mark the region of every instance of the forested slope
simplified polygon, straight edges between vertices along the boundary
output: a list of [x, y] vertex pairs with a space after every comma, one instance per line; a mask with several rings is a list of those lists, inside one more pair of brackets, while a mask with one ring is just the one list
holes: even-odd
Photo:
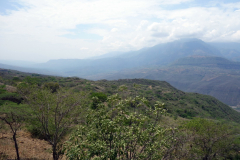
[[[40, 159], [36, 157], [49, 157], [50, 152], [54, 160], [65, 158], [72, 160], [79, 159], [91, 159], [95, 158], [104, 159], [134, 159], [139, 160], [146, 159], [205, 159], [232, 159], [237, 160], [240, 156], [238, 152], [240, 149], [239, 133], [240, 113], [239, 113], [212, 97], [195, 93], [188, 93], [178, 90], [165, 81], [150, 80], [142, 79], [122, 79], [111, 81], [104, 80], [92, 81], [75, 77], [65, 77], [48, 76], [37, 74], [26, 73], [10, 70], [0, 69], [0, 131], [5, 138], [0, 139], [0, 148], [10, 148], [15, 146], [16, 156], [9, 151], [0, 152], [0, 158], [4, 159], [8, 158], [13, 159]], [[19, 136], [19, 132], [31, 135], [31, 141], [35, 141], [35, 144], [40, 143], [39, 138], [48, 143], [51, 149], [46, 150], [47, 155], [41, 145], [36, 145], [34, 149], [40, 147], [41, 153], [35, 154], [23, 154], [29, 151], [25, 144], [30, 142], [25, 142], [21, 136]]]

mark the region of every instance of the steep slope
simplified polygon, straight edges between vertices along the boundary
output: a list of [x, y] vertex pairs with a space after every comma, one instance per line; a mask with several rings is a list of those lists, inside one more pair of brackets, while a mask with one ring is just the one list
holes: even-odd
[[189, 92], [195, 92], [210, 95], [215, 97], [221, 101], [229, 105], [234, 106], [240, 105], [240, 99], [238, 98], [240, 95], [240, 63], [227, 60], [227, 59], [216, 57], [198, 56], [189, 57], [180, 59], [168, 67], [162, 68], [151, 69], [133, 70], [128, 70], [116, 73], [117, 74], [109, 74], [98, 78], [112, 79], [127, 78], [143, 78], [157, 80], [163, 80], [168, 82], [175, 87], [181, 90]]
[[[109, 91], [113, 86], [117, 87], [122, 85], [126, 85], [128, 89], [134, 93], [145, 97], [152, 102], [159, 101], [163, 102], [168, 110], [168, 112], [174, 115], [178, 115], [185, 118], [198, 117], [203, 117], [207, 118], [235, 120], [238, 122], [240, 119], [240, 113], [238, 113], [234, 110], [228, 106], [216, 99], [210, 96], [198, 94], [199, 93], [189, 93], [183, 92], [173, 87], [168, 83], [164, 81], [153, 80], [139, 79], [118, 79], [120, 80], [108, 81], [103, 80], [101, 81], [96, 81], [94, 84], [98, 86], [102, 86], [102, 92]], [[139, 84], [138, 88], [134, 88], [132, 84]]]
[[[0, 74], [1, 78], [0, 81], [0, 85], [5, 84], [17, 85], [19, 82], [29, 80], [34, 80], [38, 82], [38, 85], [42, 85], [47, 82], [55, 82], [59, 83], [61, 87], [64, 87], [77, 92], [83, 91], [93, 93], [100, 92], [106, 95], [110, 95], [118, 93], [119, 95], [127, 97], [132, 97], [137, 95], [142, 96], [149, 100], [150, 106], [154, 104], [157, 101], [164, 103], [168, 113], [176, 118], [179, 116], [185, 118], [201, 117], [206, 118], [219, 119], [223, 119], [232, 121], [240, 123], [240, 113], [232, 109], [228, 106], [214, 98], [210, 96], [193, 93], [189, 93], [183, 92], [173, 87], [168, 83], [164, 81], [151, 80], [143, 79], [123, 79], [111, 81], [104, 80], [96, 81], [91, 81], [75, 77], [69, 78], [57, 77], [32, 74], [24, 73], [8, 70], [0, 70]], [[119, 91], [118, 88], [123, 85], [125, 85], [127, 89], [124, 91]], [[85, 97], [86, 104], [91, 104], [90, 97]], [[142, 108], [143, 113], [145, 108]]]

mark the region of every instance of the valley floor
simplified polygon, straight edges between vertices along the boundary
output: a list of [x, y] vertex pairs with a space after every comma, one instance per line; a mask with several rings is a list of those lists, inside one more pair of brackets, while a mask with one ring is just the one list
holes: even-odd
[[230, 107], [239, 112], [240, 112], [240, 106], [239, 105], [237, 106], [230, 106]]

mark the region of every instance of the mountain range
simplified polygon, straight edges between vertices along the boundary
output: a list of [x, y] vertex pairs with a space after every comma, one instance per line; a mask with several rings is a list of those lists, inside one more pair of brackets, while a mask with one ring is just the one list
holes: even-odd
[[115, 80], [113, 79], [141, 78], [157, 80], [163, 80], [168, 82], [175, 87], [184, 91], [201, 93], [213, 96], [225, 103], [232, 106], [240, 105], [240, 99], [237, 99], [240, 95], [240, 69], [240, 43], [208, 43], [198, 39], [182, 39], [173, 42], [165, 43], [136, 51], [126, 52], [115, 52], [88, 59], [65, 59], [51, 60], [45, 63], [31, 64], [27, 66], [15, 67], [8, 65], [0, 64], [0, 68], [12, 69], [27, 72], [32, 72], [44, 74], [48, 74], [63, 76], [75, 76], [83, 78], [95, 80], [104, 79]]

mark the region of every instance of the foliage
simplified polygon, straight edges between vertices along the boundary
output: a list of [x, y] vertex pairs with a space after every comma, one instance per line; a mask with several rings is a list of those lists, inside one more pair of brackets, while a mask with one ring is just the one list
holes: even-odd
[[19, 96], [15, 93], [13, 93], [7, 92], [6, 87], [5, 85], [0, 85], [0, 106], [6, 103], [12, 101], [10, 102], [19, 103], [17, 104], [21, 103], [22, 100], [20, 96]]
[[95, 92], [91, 93], [91, 98], [96, 97], [102, 102], [105, 102], [107, 99], [107, 95], [103, 93], [99, 92]]
[[0, 94], [7, 92], [6, 91], [5, 87], [7, 86], [4, 85], [0, 85]]
[[[240, 114], [221, 102], [214, 98], [209, 96], [193, 93], [188, 93], [180, 91], [173, 87], [168, 83], [163, 81], [159, 81], [144, 79], [122, 79], [111, 81], [103, 80], [97, 81], [93, 81], [82, 79], [78, 79], [75, 77], [62, 77], [39, 75], [14, 71], [8, 72], [10, 70], [0, 70], [0, 75], [5, 85], [6, 84], [11, 84], [15, 83], [12, 79], [17, 76], [22, 80], [27, 79], [27, 77], [36, 78], [39, 80], [39, 85], [53, 81], [59, 84], [60, 87], [71, 89], [76, 92], [84, 91], [87, 92], [99, 92], [103, 93], [107, 95], [118, 94], [125, 98], [132, 96], [139, 95], [147, 99], [152, 106], [155, 101], [160, 101], [164, 103], [167, 110], [170, 114], [181, 117], [190, 119], [194, 117], [198, 117], [218, 119], [224, 119], [240, 123]], [[121, 90], [122, 85], [126, 87], [126, 90]], [[116, 86], [120, 89], [116, 90]]]
[[[236, 154], [240, 149], [240, 142], [239, 131], [235, 131], [233, 127], [240, 128], [235, 122], [240, 123], [240, 114], [234, 111], [228, 106], [209, 96], [193, 93], [188, 93], [180, 91], [174, 88], [168, 82], [157, 81], [142, 79], [132, 79], [109, 81], [105, 80], [97, 81], [86, 80], [74, 77], [57, 77], [23, 73], [5, 70], [0, 70], [1, 81], [5, 84], [0, 86], [0, 112], [9, 114], [29, 113], [28, 120], [21, 121], [21, 125], [25, 126], [33, 134], [39, 138], [43, 138], [51, 143], [53, 148], [53, 157], [57, 158], [62, 153], [61, 147], [66, 135], [70, 134], [70, 138], [66, 146], [66, 153], [69, 159], [160, 159], [164, 160], [173, 159], [210, 159], [237, 159], [240, 154]], [[18, 94], [14, 93], [9, 93], [5, 87], [9, 85], [18, 85]], [[196, 119], [194, 117], [210, 118], [216, 120]], [[162, 116], [166, 112], [175, 117]], [[13, 98], [19, 98], [19, 105], [12, 99]], [[222, 119], [227, 120], [226, 124], [218, 120]], [[179, 126], [181, 121], [185, 121], [184, 125]], [[78, 130], [74, 130], [76, 124], [78, 124]], [[157, 103], [155, 107], [155, 101], [162, 101]], [[86, 102], [86, 107], [81, 104]], [[88, 91], [91, 95], [86, 96]], [[74, 102], [79, 104], [74, 106]]]
[[149, 112], [150, 117], [136, 112], [130, 112], [128, 108], [137, 108], [146, 104], [146, 99], [138, 97], [121, 100], [117, 95], [109, 96], [106, 104], [99, 104], [97, 110], [89, 110], [87, 117], [86, 124], [79, 127], [71, 136], [69, 141], [66, 146], [67, 154], [66, 154], [69, 159], [111, 159], [109, 160], [118, 159], [161, 159], [163, 149], [166, 144], [166, 139], [165, 134], [166, 130], [158, 125], [161, 115], [167, 111], [161, 107], [164, 105], [158, 102], [154, 107], [154, 110], [146, 107], [146, 112]]
[[58, 150], [61, 146], [60, 142], [63, 137], [69, 129], [74, 121], [76, 116], [72, 116], [77, 113], [77, 106], [79, 105], [82, 98], [81, 95], [72, 93], [64, 90], [59, 90], [58, 92], [52, 93], [52, 90], [46, 89], [42, 89], [36, 86], [29, 86], [19, 85], [18, 92], [24, 97], [25, 101], [31, 108], [33, 112], [36, 117], [35, 117], [41, 125], [40, 131], [44, 136], [47, 141], [52, 145], [53, 155], [54, 160], [58, 159], [62, 152]]
[[38, 84], [36, 85], [40, 85], [40, 79], [39, 78], [33, 77], [28, 76], [28, 77], [25, 78], [24, 81], [25, 82], [31, 85]]
[[234, 145], [234, 141], [236, 137], [237, 133], [233, 133], [235, 132], [226, 124], [223, 124], [219, 122], [213, 122], [215, 121], [204, 119], [198, 118], [190, 121], [183, 126], [187, 129], [189, 136], [190, 134], [189, 149], [188, 147], [189, 155], [187, 155], [193, 159], [200, 159], [207, 160], [216, 159], [227, 158], [232, 150], [233, 150]]
[[96, 109], [99, 103], [105, 102], [107, 99], [107, 95], [103, 93], [99, 92], [100, 93], [96, 92], [93, 92], [90, 97], [91, 97], [93, 102], [92, 101], [91, 107], [92, 109]]
[[50, 89], [52, 92], [52, 93], [57, 92], [57, 91], [60, 87], [58, 83], [54, 82], [49, 82], [44, 84], [44, 88]]
[[20, 78], [18, 77], [13, 77], [13, 81], [20, 81]]
[[19, 149], [18, 150], [17, 136], [16, 138], [18, 130], [22, 127], [23, 123], [23, 122], [27, 116], [26, 112], [23, 112], [22, 107], [20, 110], [19, 105], [16, 109], [16, 106], [1, 106], [0, 111], [0, 120], [4, 122], [4, 123], [10, 127], [13, 136], [13, 140], [15, 145], [16, 155], [18, 160], [20, 160]]

